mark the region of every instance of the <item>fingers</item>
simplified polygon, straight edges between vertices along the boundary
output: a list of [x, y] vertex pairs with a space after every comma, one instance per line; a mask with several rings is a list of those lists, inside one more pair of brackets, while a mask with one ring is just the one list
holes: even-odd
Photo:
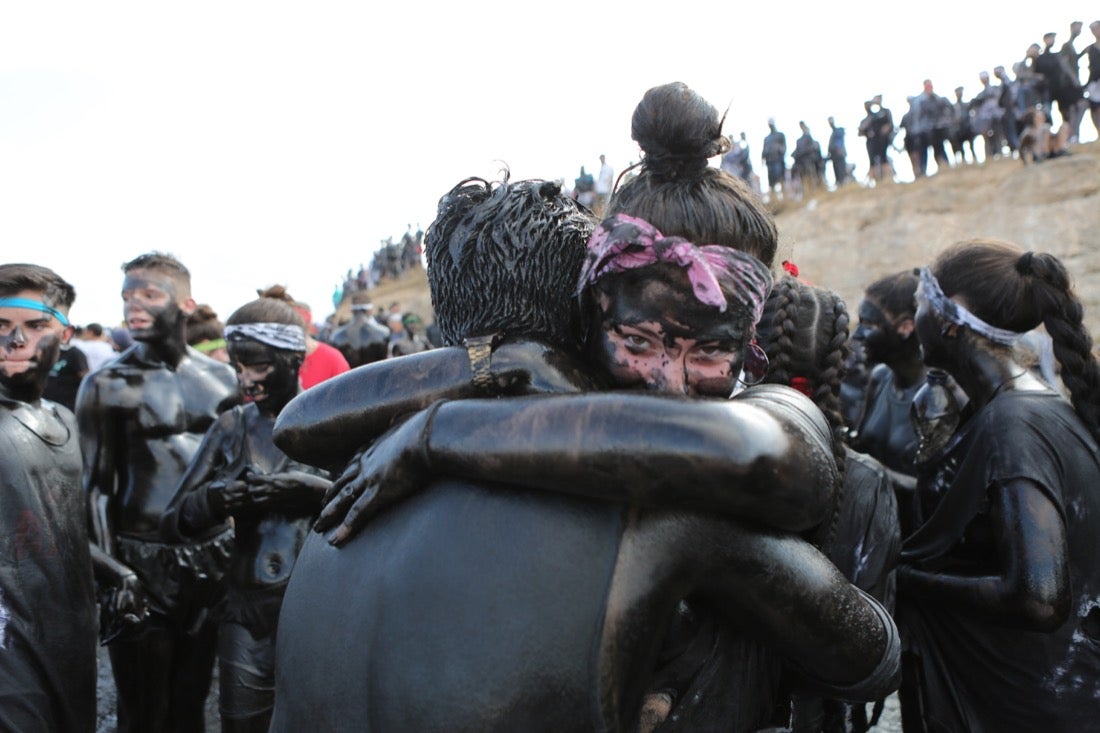
[[331, 545], [338, 547], [357, 534], [367, 522], [381, 510], [381, 501], [375, 501], [378, 495], [377, 485], [370, 485], [355, 501], [347, 511], [341, 524], [328, 536], [328, 540]]
[[347, 465], [341, 474], [329, 487], [325, 493], [324, 501], [327, 503], [332, 501], [344, 488], [348, 484], [358, 477], [360, 470], [358, 461], [353, 461]]
[[[358, 481], [349, 481], [332, 495], [326, 495], [326, 503], [314, 525], [314, 531], [324, 532], [335, 526], [343, 519], [346, 512], [353, 503], [358, 495]], [[337, 489], [337, 484], [332, 487]]]

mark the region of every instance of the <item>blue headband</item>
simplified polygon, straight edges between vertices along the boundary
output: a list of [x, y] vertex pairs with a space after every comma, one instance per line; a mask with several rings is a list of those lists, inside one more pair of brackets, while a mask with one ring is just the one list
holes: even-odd
[[52, 315], [64, 326], [69, 326], [70, 324], [66, 316], [58, 310], [42, 302], [26, 298], [0, 298], [0, 307], [9, 307], [29, 309]]

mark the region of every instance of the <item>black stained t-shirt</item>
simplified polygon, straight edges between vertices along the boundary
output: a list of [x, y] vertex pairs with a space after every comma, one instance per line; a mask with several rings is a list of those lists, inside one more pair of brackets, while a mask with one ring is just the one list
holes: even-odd
[[1070, 405], [1054, 392], [1017, 392], [1001, 393], [969, 419], [946, 450], [937, 473], [917, 489], [935, 510], [903, 546], [903, 561], [920, 568], [973, 576], [998, 572], [989, 519], [988, 487], [1014, 479], [1027, 479], [1037, 484], [1065, 520], [1072, 597], [1070, 617], [1051, 634], [1001, 627], [958, 611], [908, 596], [899, 598], [899, 626], [920, 661], [923, 701], [928, 719], [948, 730], [986, 731], [1039, 730], [1047, 732], [1097, 730], [1100, 695], [1100, 491], [1100, 463], [1096, 444]]
[[81, 457], [75, 420], [69, 411], [45, 401], [38, 407], [6, 399], [0, 393], [0, 731], [92, 731], [95, 726], [96, 641], [97, 625], [84, 496], [81, 485]]
[[897, 387], [894, 372], [884, 365], [878, 365], [872, 373], [865, 410], [859, 429], [855, 448], [875, 458], [889, 469], [911, 476], [915, 474], [915, 460], [918, 443], [916, 433], [909, 416], [913, 398], [923, 382], [919, 381], [904, 389]]

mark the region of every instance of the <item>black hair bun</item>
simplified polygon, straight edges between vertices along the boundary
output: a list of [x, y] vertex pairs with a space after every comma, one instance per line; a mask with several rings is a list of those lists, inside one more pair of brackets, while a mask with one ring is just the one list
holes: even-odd
[[674, 82], [649, 89], [634, 111], [632, 118], [632, 138], [637, 141], [645, 155], [643, 163], [647, 170], [658, 176], [673, 178], [696, 174], [706, 168], [708, 160], [727, 151], [730, 147], [729, 139], [721, 134], [721, 122], [716, 108], [682, 82]]

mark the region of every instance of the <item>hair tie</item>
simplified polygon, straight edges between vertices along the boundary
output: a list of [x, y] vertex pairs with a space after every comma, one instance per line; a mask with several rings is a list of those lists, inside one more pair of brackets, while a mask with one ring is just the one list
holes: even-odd
[[1034, 251], [1028, 251], [1019, 256], [1016, 262], [1016, 269], [1018, 273], [1025, 275], [1032, 275], [1033, 273], [1032, 267], [1034, 255]]

